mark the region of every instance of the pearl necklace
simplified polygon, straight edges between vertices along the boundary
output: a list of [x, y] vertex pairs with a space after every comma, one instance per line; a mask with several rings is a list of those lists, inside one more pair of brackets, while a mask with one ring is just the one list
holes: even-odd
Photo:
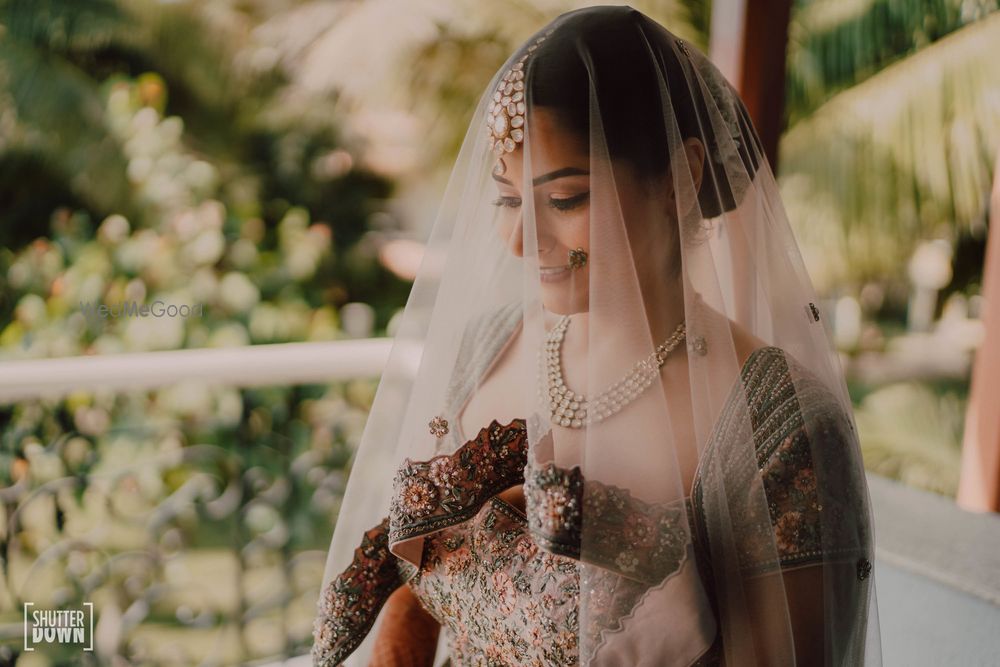
[[[668, 354], [685, 338], [685, 322], [681, 322], [670, 337], [646, 358], [635, 363], [630, 371], [620, 380], [590, 400], [568, 389], [562, 376], [560, 357], [563, 339], [570, 320], [569, 315], [563, 315], [547, 335], [544, 361], [547, 383], [548, 399], [542, 392], [542, 387], [539, 383], [539, 397], [543, 402], [548, 401], [552, 422], [565, 427], [579, 428], [605, 419], [614, 414], [641, 394], [657, 378]], [[539, 350], [539, 360], [542, 361], [542, 354]]]

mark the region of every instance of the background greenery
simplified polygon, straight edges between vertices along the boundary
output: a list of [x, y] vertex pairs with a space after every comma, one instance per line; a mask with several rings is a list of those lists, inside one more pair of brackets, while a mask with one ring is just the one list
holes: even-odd
[[[371, 305], [379, 334], [404, 302], [410, 286], [378, 263], [379, 243], [386, 238], [413, 235], [421, 211], [398, 206], [449, 168], [482, 87], [512, 48], [558, 12], [584, 3], [545, 0], [492, 3], [452, 0], [393, 8], [378, 2], [321, 3], [290, 0], [0, 0], [0, 360], [344, 338], [340, 308], [355, 301]], [[0, 407], [0, 662], [26, 664], [246, 665], [307, 651], [324, 557], [351, 454], [361, 434], [376, 383], [372, 378], [344, 384], [240, 390], [189, 382], [155, 391], [113, 394], [84, 391], [59, 401], [36, 400]], [[1000, 135], [993, 103], [998, 99], [996, 0], [797, 0], [789, 47], [786, 123], [779, 174], [791, 218], [817, 284], [828, 298], [855, 298], [864, 310], [865, 334], [849, 355], [881, 354], [906, 335], [907, 263], [919, 241], [946, 238], [955, 248], [952, 282], [938, 295], [975, 297], [979, 290], [989, 182]], [[929, 377], [889, 383], [850, 381], [868, 468], [945, 495], [955, 493], [968, 382], [966, 377]], [[363, 13], [424, 19], [417, 39], [397, 40], [355, 34], [362, 64], [389, 51], [385, 76], [368, 75], [418, 127], [420, 151], [411, 169], [388, 173], [370, 167], [373, 148], [351, 128], [365, 113], [334, 76], [353, 65], [325, 58], [324, 43]], [[97, 651], [19, 655], [22, 601], [59, 606], [92, 599], [99, 608]], [[112, 303], [156, 300], [205, 304], [206, 317], [149, 324], [133, 320], [88, 321], [79, 311], [79, 302]], [[710, 3], [693, 0], [644, 0], [631, 3], [704, 49], [709, 45]]]

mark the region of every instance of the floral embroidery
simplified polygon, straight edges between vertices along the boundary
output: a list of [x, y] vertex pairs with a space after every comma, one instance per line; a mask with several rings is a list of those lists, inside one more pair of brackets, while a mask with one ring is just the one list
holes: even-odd
[[465, 570], [472, 562], [472, 557], [470, 551], [466, 546], [461, 549], [454, 551], [452, 556], [445, 563], [445, 572], [450, 576], [454, 576]]
[[578, 467], [567, 470], [550, 464], [527, 476], [524, 486], [525, 499], [531, 526], [536, 530], [545, 545], [553, 550], [575, 557], [579, 556], [581, 507], [582, 501], [583, 479]]
[[[574, 666], [580, 664], [578, 645], [579, 565], [577, 561], [538, 549], [531, 539], [524, 516], [498, 497], [484, 504], [471, 520], [446, 528], [427, 537], [425, 544], [426, 553], [420, 576], [408, 583], [429, 612], [438, 619], [449, 640], [450, 663], [456, 667], [504, 665]], [[429, 567], [430, 561], [442, 564]]]
[[527, 560], [533, 557], [537, 551], [537, 546], [531, 541], [527, 539], [517, 540], [516, 547], [517, 553]]
[[503, 490], [521, 482], [527, 449], [527, 434], [524, 419], [515, 419], [505, 426], [494, 420], [476, 436], [453, 453], [439, 455], [427, 461], [415, 462], [407, 459], [397, 472], [394, 482], [394, 493], [390, 508], [390, 528], [389, 541], [393, 543], [459, 523], [471, 517], [488, 498]]
[[798, 546], [803, 540], [803, 533], [806, 529], [806, 525], [800, 512], [794, 511], [790, 511], [779, 516], [778, 520], [775, 526], [775, 531], [779, 552], [787, 554], [795, 551]]
[[313, 663], [318, 667], [335, 667], [358, 646], [370, 629], [379, 611], [392, 592], [402, 584], [393, 555], [389, 552], [387, 534], [389, 521], [386, 517], [382, 522], [365, 533], [360, 546], [356, 549], [352, 562], [346, 570], [327, 585], [319, 601], [317, 618], [314, 623]]
[[[628, 490], [594, 481], [585, 481], [579, 467], [565, 469], [550, 463], [540, 466], [530, 462], [525, 473], [524, 492], [531, 537], [548, 551], [596, 566], [584, 569], [586, 581], [573, 584], [582, 592], [588, 613], [586, 626], [579, 633], [587, 638], [580, 656], [584, 663], [598, 654], [606, 635], [619, 629], [646, 591], [679, 568], [687, 554], [688, 533], [687, 514], [683, 504], [650, 504], [632, 497]], [[542, 556], [542, 570], [549, 568], [556, 556]], [[584, 549], [580, 543], [585, 516], [588, 540]]]
[[816, 483], [815, 476], [812, 470], [808, 468], [799, 471], [794, 480], [794, 485], [797, 490], [805, 495], [815, 493], [816, 489]]
[[428, 476], [433, 483], [439, 487], [445, 487], [458, 481], [459, 477], [458, 470], [453, 459], [449, 457], [444, 457], [431, 460]]
[[630, 551], [622, 551], [615, 559], [615, 563], [621, 571], [627, 574], [630, 574], [635, 572], [639, 562], [637, 557]]
[[499, 609], [502, 614], [510, 614], [514, 609], [514, 602], [516, 595], [512, 580], [507, 573], [500, 571], [495, 571], [492, 576], [492, 583], [499, 600]]
[[412, 477], [403, 480], [401, 484], [401, 490], [399, 494], [399, 499], [402, 510], [412, 517], [421, 517], [431, 513], [438, 506], [438, 495], [436, 486], [427, 480], [416, 477]]

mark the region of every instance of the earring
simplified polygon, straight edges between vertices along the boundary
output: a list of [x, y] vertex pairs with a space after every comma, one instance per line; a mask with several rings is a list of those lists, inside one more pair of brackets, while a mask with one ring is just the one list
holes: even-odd
[[576, 269], [581, 268], [586, 264], [588, 256], [586, 252], [581, 248], [577, 248], [569, 251], [569, 264], [571, 268]]

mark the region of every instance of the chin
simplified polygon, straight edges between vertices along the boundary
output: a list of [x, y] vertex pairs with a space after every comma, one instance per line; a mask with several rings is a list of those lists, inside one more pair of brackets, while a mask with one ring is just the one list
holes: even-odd
[[570, 315], [582, 312], [586, 312], [589, 308], [589, 301], [586, 295], [582, 297], [579, 295], [570, 296], [565, 289], [543, 288], [542, 301], [545, 309], [550, 312], [559, 315]]

